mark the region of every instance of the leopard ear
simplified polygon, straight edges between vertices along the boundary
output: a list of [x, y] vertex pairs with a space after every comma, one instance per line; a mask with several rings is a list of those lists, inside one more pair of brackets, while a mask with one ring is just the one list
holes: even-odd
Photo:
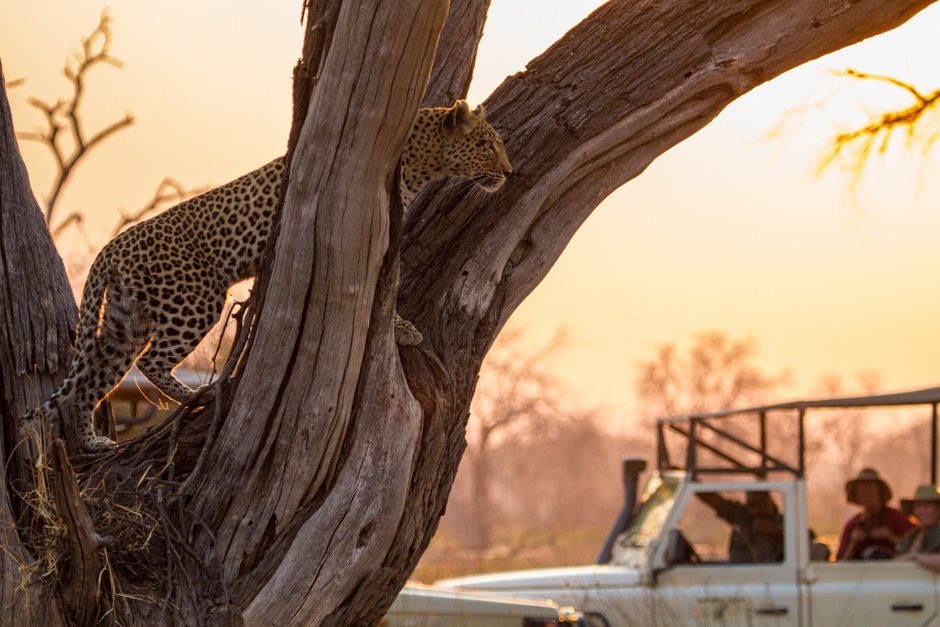
[[486, 115], [485, 107], [481, 104], [480, 104], [473, 110], [473, 114], [480, 118], [481, 118], [485, 119]]
[[474, 124], [473, 116], [467, 103], [463, 100], [457, 100], [453, 106], [448, 109], [444, 121], [444, 128], [451, 133], [465, 135], [472, 131]]

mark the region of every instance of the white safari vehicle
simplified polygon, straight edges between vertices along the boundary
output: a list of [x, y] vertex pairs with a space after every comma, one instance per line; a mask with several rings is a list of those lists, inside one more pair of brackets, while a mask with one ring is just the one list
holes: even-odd
[[585, 623], [580, 613], [570, 608], [560, 607], [551, 601], [527, 599], [516, 599], [478, 593], [464, 593], [411, 584], [401, 591], [386, 615], [379, 623], [380, 627], [584, 627]]
[[[796, 402], [659, 420], [658, 425], [658, 465], [637, 504], [637, 476], [647, 465], [642, 459], [626, 458], [622, 466], [627, 499], [595, 565], [490, 574], [439, 581], [435, 586], [544, 599], [578, 607], [591, 627], [710, 625], [783, 626], [938, 626], [938, 575], [910, 561], [879, 560], [838, 562], [827, 559], [828, 547], [816, 541], [808, 525], [804, 452], [806, 415], [827, 408], [882, 408], [920, 405], [931, 425], [930, 476], [911, 478], [936, 485], [939, 387], [913, 392], [877, 396]], [[741, 519], [753, 504], [770, 528], [761, 537], [742, 530]]]

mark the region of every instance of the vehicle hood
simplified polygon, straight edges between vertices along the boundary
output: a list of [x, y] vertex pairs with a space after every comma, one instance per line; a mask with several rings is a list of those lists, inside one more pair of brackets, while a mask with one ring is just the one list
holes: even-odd
[[492, 617], [521, 617], [557, 619], [559, 614], [556, 604], [545, 601], [512, 598], [505, 595], [489, 595], [478, 592], [467, 592], [439, 589], [435, 587], [409, 583], [399, 594], [387, 613], [388, 617], [400, 616], [431, 617], [457, 616]]
[[452, 578], [436, 581], [433, 586], [440, 588], [493, 591], [502, 594], [518, 591], [534, 592], [539, 590], [578, 589], [619, 588], [637, 586], [640, 582], [640, 574], [636, 569], [622, 566], [589, 565], [584, 566], [514, 571]]

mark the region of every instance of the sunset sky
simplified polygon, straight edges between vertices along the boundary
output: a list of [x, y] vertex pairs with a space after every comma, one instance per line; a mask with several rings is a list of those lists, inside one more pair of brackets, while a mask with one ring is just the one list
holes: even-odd
[[[871, 163], [855, 195], [849, 191], [849, 176], [835, 168], [816, 180], [815, 166], [833, 133], [862, 123], [873, 110], [910, 103], [901, 91], [834, 76], [830, 71], [849, 67], [908, 80], [928, 92], [940, 87], [940, 6], [933, 6], [899, 29], [798, 68], [738, 100], [705, 129], [658, 159], [647, 171], [607, 199], [581, 229], [552, 272], [511, 319], [533, 345], [544, 343], [560, 326], [568, 329], [569, 341], [553, 360], [553, 368], [582, 400], [603, 405], [626, 422], [638, 412], [633, 392], [636, 364], [665, 342], [687, 343], [697, 331], [714, 330], [758, 340], [760, 366], [771, 372], [790, 370], [793, 381], [785, 396], [813, 394], [820, 374], [879, 370], [886, 390], [939, 384], [940, 321], [940, 164], [895, 142], [886, 156]], [[78, 171], [57, 212], [83, 211], [96, 246], [104, 244], [121, 207], [132, 211], [148, 201], [160, 179], [169, 175], [190, 186], [219, 185], [261, 165], [284, 150], [290, 115], [290, 74], [301, 45], [300, 3], [147, 1], [115, 0], [108, 5], [113, 21], [113, 55], [125, 62], [122, 70], [100, 67], [92, 73], [84, 106], [86, 127], [93, 131], [131, 111], [137, 122], [102, 145]], [[52, 0], [0, 0], [0, 54], [7, 79], [28, 79], [9, 94], [18, 131], [36, 130], [43, 120], [25, 101], [29, 95], [52, 101], [68, 92], [61, 70], [63, 59], [96, 24], [103, 5]], [[469, 98], [474, 104], [602, 2], [598, 0], [493, 0]], [[38, 197], [46, 197], [54, 170], [46, 147], [20, 142]], [[779, 138], [768, 136], [788, 112], [800, 108]]]

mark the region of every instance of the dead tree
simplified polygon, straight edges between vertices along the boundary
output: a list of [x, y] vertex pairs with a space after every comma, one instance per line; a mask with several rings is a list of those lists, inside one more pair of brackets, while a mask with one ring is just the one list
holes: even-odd
[[[473, 55], [451, 56], [451, 50], [475, 50], [488, 0], [456, 0], [441, 40], [436, 72], [430, 70], [448, 6], [447, 0], [404, 0], [400, 2], [317, 0], [310, 3], [303, 57], [295, 73], [295, 117], [289, 150], [290, 170], [273, 257], [258, 278], [258, 299], [241, 321], [250, 333], [241, 337], [221, 383], [187, 404], [163, 426], [112, 454], [90, 460], [74, 458], [95, 534], [85, 534], [104, 561], [99, 597], [75, 599], [73, 578], [89, 571], [87, 550], [65, 546], [58, 552], [61, 571], [23, 589], [22, 596], [57, 595], [71, 616], [87, 617], [90, 602], [111, 619], [130, 624], [375, 624], [435, 533], [462, 452], [468, 410], [481, 361], [506, 319], [546, 273], [577, 228], [606, 194], [638, 174], [658, 155], [701, 128], [742, 93], [798, 64], [898, 25], [931, 2], [924, 0], [860, 0], [854, 3], [675, 0], [608, 2], [495, 91], [486, 103], [491, 121], [503, 132], [516, 172], [499, 195], [491, 199], [440, 187], [425, 194], [402, 229], [393, 173], [399, 150], [431, 74], [427, 101], [440, 105], [465, 89]], [[399, 349], [393, 341], [391, 320], [395, 307], [425, 333], [421, 346]], [[19, 526], [9, 538], [18, 551], [32, 546], [33, 529]]]
[[[11, 460], [20, 438], [16, 429], [17, 419], [26, 409], [34, 406], [54, 390], [63, 377], [70, 358], [73, 328], [77, 321], [77, 312], [62, 262], [56, 252], [44, 223], [42, 213], [32, 194], [27, 171], [18, 152], [0, 64], [0, 228], [0, 415], [2, 419], [2, 441], [0, 447], [4, 460]], [[54, 602], [55, 590], [52, 586], [26, 586], [35, 574], [36, 556], [18, 535], [17, 522], [23, 515], [23, 504], [11, 487], [31, 475], [22, 456], [0, 466], [3, 484], [0, 494], [0, 606], [0, 625], [59, 623], [59, 606]]]

